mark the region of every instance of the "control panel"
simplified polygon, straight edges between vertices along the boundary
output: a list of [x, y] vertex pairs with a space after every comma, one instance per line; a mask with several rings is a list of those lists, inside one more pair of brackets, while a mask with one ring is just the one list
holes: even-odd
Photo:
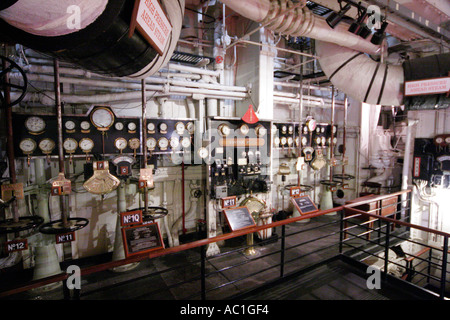
[[439, 135], [433, 138], [416, 138], [414, 145], [414, 153], [412, 171], [412, 179], [418, 179], [427, 181], [429, 187], [433, 187], [450, 188], [450, 134], [442, 134], [444, 135]]
[[248, 124], [239, 119], [216, 120], [214, 119], [210, 121], [211, 155], [211, 163], [209, 167], [209, 173], [211, 190], [210, 191], [212, 198], [221, 198], [249, 193], [267, 192], [269, 189], [270, 171], [269, 173], [271, 149], [270, 142], [271, 140], [270, 135], [271, 123], [262, 121], [252, 124]]
[[175, 152], [180, 152], [193, 151], [194, 145], [193, 138], [195, 130], [195, 120], [187, 119], [178, 120], [172, 119], [147, 119], [147, 139], [146, 146], [148, 150], [154, 154], [161, 154]]

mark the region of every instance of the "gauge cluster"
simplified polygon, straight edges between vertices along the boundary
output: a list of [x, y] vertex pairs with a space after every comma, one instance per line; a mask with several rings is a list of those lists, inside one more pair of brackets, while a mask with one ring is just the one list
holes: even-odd
[[147, 139], [146, 144], [147, 150], [154, 154], [162, 154], [176, 152], [181, 153], [193, 150], [194, 146], [193, 138], [195, 130], [195, 120], [187, 119], [180, 120], [178, 119], [147, 119]]

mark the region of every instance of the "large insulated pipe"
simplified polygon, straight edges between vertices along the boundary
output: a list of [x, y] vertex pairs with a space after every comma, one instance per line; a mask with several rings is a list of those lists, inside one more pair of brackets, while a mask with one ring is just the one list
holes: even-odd
[[[0, 27], [2, 39], [12, 43], [19, 43], [25, 46], [57, 58], [61, 61], [72, 63], [92, 72], [108, 76], [142, 78], [155, 73], [169, 62], [178, 40], [180, 34], [184, 12], [185, 0], [164, 0], [160, 2], [172, 27], [168, 42], [161, 56], [137, 31], [130, 38], [128, 34], [135, 1], [129, 0], [48, 0], [44, 1], [26, 0], [20, 0], [8, 8], [0, 12]], [[73, 21], [79, 14], [79, 26]]]
[[302, 0], [303, 5], [299, 5], [289, 0], [269, 1], [271, 0], [253, 0], [249, 1], [235, 0], [222, 0], [223, 3], [241, 15], [247, 18], [266, 26], [266, 28], [282, 34], [298, 37], [306, 37], [337, 44], [362, 52], [373, 54], [379, 53], [380, 47], [359, 36], [349, 32], [344, 25], [339, 25], [333, 29], [329, 26], [324, 18], [316, 16], [306, 7], [306, 1]]

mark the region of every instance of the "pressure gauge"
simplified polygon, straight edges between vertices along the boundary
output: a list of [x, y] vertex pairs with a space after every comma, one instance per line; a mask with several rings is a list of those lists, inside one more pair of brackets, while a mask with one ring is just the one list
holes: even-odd
[[306, 125], [309, 131], [313, 132], [316, 129], [317, 123], [315, 119], [310, 119], [306, 121]]
[[325, 133], [325, 127], [321, 127], [321, 131], [320, 129], [321, 133]]
[[333, 144], [336, 145], [337, 143], [337, 139], [335, 136], [333, 139]]
[[443, 138], [439, 136], [440, 137], [436, 137], [435, 140], [436, 143], [439, 144], [443, 143], [444, 139]]
[[136, 123], [134, 122], [129, 122], [127, 126], [128, 132], [130, 133], [134, 133], [136, 131], [137, 127]]
[[317, 127], [316, 129], [316, 133], [320, 133], [320, 127]]
[[160, 132], [163, 133], [167, 133], [167, 131], [168, 127], [166, 123], [160, 123], [159, 128]]
[[195, 128], [195, 124], [193, 122], [189, 122], [186, 124], [186, 128], [190, 134], [194, 134]]
[[186, 149], [190, 147], [191, 145], [191, 141], [189, 137], [183, 137], [181, 141], [181, 144], [184, 149]]
[[231, 131], [230, 127], [226, 124], [221, 124], [218, 128], [219, 134], [222, 136], [227, 136], [229, 135]]
[[445, 142], [448, 144], [450, 144], [450, 136], [445, 138]]
[[177, 137], [172, 137], [170, 140], [170, 145], [172, 149], [177, 149], [179, 147], [180, 143], [179, 138]]
[[249, 128], [247, 124], [242, 124], [239, 129], [242, 135], [247, 135], [249, 131]]
[[280, 142], [280, 138], [279, 137], [275, 137], [274, 140], [274, 144], [277, 148], [279, 146]]
[[147, 148], [150, 150], [154, 150], [157, 144], [156, 140], [153, 138], [148, 138], [146, 144]]
[[121, 122], [116, 122], [114, 126], [114, 128], [118, 131], [122, 131], [124, 128], [124, 124]]
[[128, 143], [130, 149], [135, 150], [139, 148], [140, 146], [140, 142], [139, 138], [131, 138], [128, 142]]
[[91, 116], [90, 114], [91, 121], [96, 128], [101, 131], [106, 131], [113, 125], [115, 117], [114, 116], [113, 112], [109, 109], [105, 107], [98, 107], [92, 111]]
[[291, 124], [288, 128], [288, 133], [291, 134], [293, 133], [294, 129], [292, 125]]
[[149, 133], [155, 133], [155, 124], [151, 122], [150, 121], [147, 125], [148, 134]]
[[167, 149], [169, 145], [169, 140], [165, 137], [163, 137], [158, 140], [158, 146], [161, 150], [165, 150]]
[[300, 144], [300, 137], [296, 137], [295, 140], [295, 145], [298, 147]]
[[36, 116], [30, 116], [32, 117], [28, 117], [25, 121], [25, 126], [28, 131], [30, 134], [37, 135], [43, 133], [45, 129], [46, 125], [46, 124], [43, 118]]
[[31, 154], [35, 149], [36, 149], [37, 145], [35, 141], [29, 138], [25, 138], [27, 139], [23, 139], [19, 144], [19, 147], [24, 154], [27, 155]]
[[278, 129], [276, 125], [274, 124], [272, 124], [272, 129], [271, 127], [272, 134], [275, 134], [276, 133]]
[[178, 134], [180, 135], [184, 134], [183, 133], [186, 129], [185, 124], [182, 122], [177, 122], [175, 125], [175, 129]]
[[302, 141], [301, 141], [303, 146], [305, 146], [307, 143], [307, 138], [306, 137], [302, 137]]
[[321, 142], [324, 147], [326, 143], [326, 138], [325, 137], [321, 137]]
[[322, 138], [318, 137], [316, 139], [316, 144], [319, 145], [321, 141], [321, 139]]
[[204, 159], [208, 157], [209, 153], [208, 149], [204, 147], [201, 147], [200, 149], [199, 147], [198, 154], [201, 159]]
[[63, 143], [63, 147], [67, 153], [74, 153], [78, 146], [78, 142], [75, 139], [71, 138], [66, 138]]
[[303, 129], [303, 131], [305, 134], [308, 133], [308, 126], [304, 126]]
[[64, 125], [67, 132], [71, 133], [75, 131], [75, 129], [76, 125], [74, 121], [70, 120], [66, 121]]
[[85, 133], [89, 132], [91, 124], [87, 121], [82, 121], [80, 125], [81, 130], [84, 134]]
[[334, 125], [332, 130], [333, 134], [336, 134], [337, 130], [337, 127], [335, 126]]
[[56, 144], [55, 143], [52, 139], [48, 138], [45, 138], [39, 142], [39, 147], [44, 154], [50, 154], [53, 150], [54, 149]]
[[287, 141], [288, 145], [288, 146], [292, 146], [293, 142], [293, 138], [292, 137], [288, 137]]
[[120, 137], [116, 139], [114, 143], [115, 147], [121, 152], [126, 148], [128, 144], [126, 139], [122, 137]]
[[259, 125], [255, 128], [255, 132], [258, 137], [261, 137], [266, 135], [267, 131], [265, 127], [261, 125]]
[[82, 138], [79, 142], [79, 146], [82, 151], [86, 153], [91, 151], [92, 150], [94, 146], [94, 141], [89, 138]]
[[285, 134], [287, 130], [287, 126], [285, 125], [283, 125], [281, 129], [282, 134]]
[[282, 146], [286, 145], [287, 141], [287, 138], [286, 137], [282, 137], [280, 141], [280, 142]]

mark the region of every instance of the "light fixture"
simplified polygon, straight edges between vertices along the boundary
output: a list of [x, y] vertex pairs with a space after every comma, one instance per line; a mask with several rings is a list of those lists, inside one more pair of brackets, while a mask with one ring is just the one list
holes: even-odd
[[326, 21], [330, 27], [334, 29], [335, 28], [337, 24], [339, 24], [342, 19], [347, 12], [351, 9], [351, 4], [349, 3], [347, 3], [343, 8], [341, 4], [342, 0], [338, 0], [340, 7], [340, 11], [336, 13], [337, 12], [332, 12], [326, 19]]
[[350, 32], [357, 35], [365, 39], [371, 34], [371, 31], [364, 22], [368, 14], [367, 15], [367, 10], [361, 7], [360, 2], [358, 5], [358, 19], [352, 23], [348, 30]]
[[370, 42], [376, 45], [380, 45], [382, 42], [385, 36], [385, 31], [388, 25], [388, 23], [385, 19], [382, 24], [380, 29], [376, 29], [376, 31], [373, 35]]

